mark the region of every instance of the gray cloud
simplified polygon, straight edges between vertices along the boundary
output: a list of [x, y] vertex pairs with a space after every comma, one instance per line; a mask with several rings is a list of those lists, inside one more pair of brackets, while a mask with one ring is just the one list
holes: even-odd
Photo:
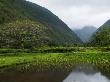
[[110, 18], [110, 0], [28, 0], [34, 2], [49, 9], [50, 10], [60, 18], [67, 24], [69, 24], [67, 25], [71, 27], [69, 28], [78, 28], [82, 27], [86, 25], [93, 25], [97, 27], [101, 26], [102, 24]]
[[110, 0], [48, 0], [52, 5], [56, 5], [56, 4], [60, 6], [81, 6], [85, 5], [96, 6], [100, 7], [101, 6], [110, 6]]

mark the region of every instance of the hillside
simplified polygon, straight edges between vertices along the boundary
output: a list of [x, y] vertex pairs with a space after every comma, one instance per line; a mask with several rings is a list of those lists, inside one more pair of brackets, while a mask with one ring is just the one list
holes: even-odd
[[89, 42], [90, 39], [92, 35], [97, 29], [96, 27], [92, 26], [86, 26], [81, 29], [79, 29], [73, 30], [84, 43]]
[[61, 20], [58, 17], [48, 10], [36, 4], [23, 0], [0, 0], [0, 47], [8, 48], [24, 48], [37, 47], [43, 45], [52, 45], [61, 44], [59, 45], [66, 44], [75, 44], [80, 42], [80, 40], [74, 32]]
[[105, 46], [110, 46], [110, 20], [109, 20], [101, 26], [92, 37], [91, 43], [96, 45]]

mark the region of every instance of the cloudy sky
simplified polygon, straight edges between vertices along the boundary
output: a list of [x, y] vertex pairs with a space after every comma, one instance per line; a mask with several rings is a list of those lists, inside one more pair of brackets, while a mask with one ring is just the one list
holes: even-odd
[[99, 27], [100, 26], [109, 19], [110, 19], [110, 0], [27, 0], [33, 2], [42, 6], [45, 7], [51, 11], [55, 14], [66, 23], [69, 27], [74, 29], [84, 27], [82, 26], [87, 26], [87, 25]]

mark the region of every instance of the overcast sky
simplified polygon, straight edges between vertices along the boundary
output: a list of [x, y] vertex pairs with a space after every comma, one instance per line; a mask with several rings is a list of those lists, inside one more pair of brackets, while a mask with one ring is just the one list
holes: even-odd
[[42, 6], [45, 7], [51, 11], [55, 14], [66, 23], [69, 27], [74, 29], [89, 25], [98, 27], [100, 26], [109, 19], [110, 19], [110, 0], [27, 0], [33, 2]]

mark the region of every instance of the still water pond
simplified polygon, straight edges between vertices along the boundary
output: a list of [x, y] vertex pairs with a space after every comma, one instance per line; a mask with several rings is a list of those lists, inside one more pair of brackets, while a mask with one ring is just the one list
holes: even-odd
[[110, 82], [110, 81], [106, 76], [101, 74], [101, 72], [95, 71], [90, 67], [81, 66], [79, 67], [80, 66], [76, 67], [72, 72], [63, 71], [62, 73], [61, 71], [57, 72], [30, 72], [26, 73], [25, 71], [25, 73], [21, 72], [8, 72], [0, 73], [0, 82]]
[[73, 72], [62, 82], [110, 82], [110, 80], [106, 77], [104, 76], [99, 72], [92, 74], [88, 74], [81, 72]]
[[41, 72], [37, 73], [17, 73], [11, 72], [13, 73], [6, 73], [2, 74], [4, 73], [0, 74], [0, 82], [62, 82], [65, 77], [66, 79], [67, 74], [62, 72], [47, 72], [49, 73], [46, 72], [42, 73], [44, 72], [39, 73]]

